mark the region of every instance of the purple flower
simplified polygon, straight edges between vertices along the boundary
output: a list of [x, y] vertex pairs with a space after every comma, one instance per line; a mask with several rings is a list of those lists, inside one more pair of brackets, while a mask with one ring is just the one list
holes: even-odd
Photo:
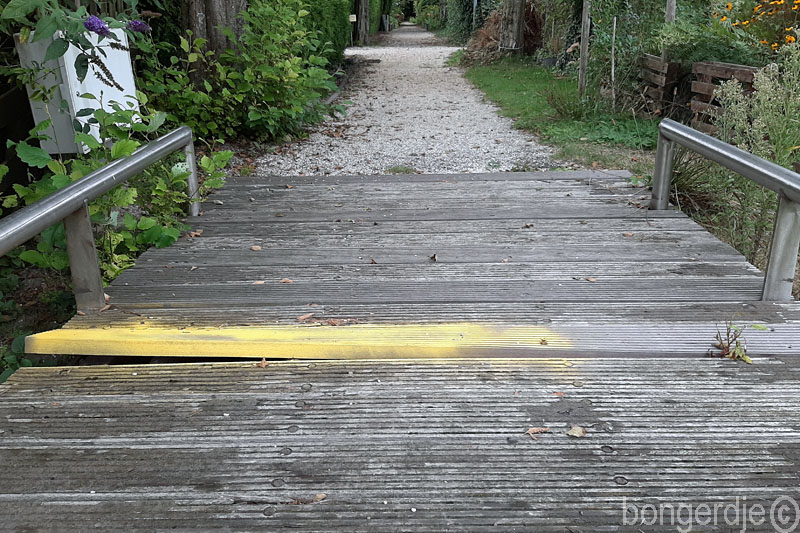
[[146, 33], [151, 32], [151, 27], [143, 21], [139, 20], [130, 20], [127, 24], [126, 29], [133, 32]]
[[88, 30], [102, 36], [106, 37], [112, 34], [108, 26], [97, 16], [91, 15], [84, 22], [84, 27]]

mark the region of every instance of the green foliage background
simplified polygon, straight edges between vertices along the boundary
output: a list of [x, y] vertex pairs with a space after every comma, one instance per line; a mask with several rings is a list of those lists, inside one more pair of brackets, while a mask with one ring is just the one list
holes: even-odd
[[308, 17], [308, 24], [310, 28], [319, 32], [318, 39], [323, 43], [331, 43], [330, 47], [323, 55], [330, 61], [335, 63], [340, 61], [344, 50], [350, 43], [351, 24], [349, 20], [351, 5], [351, 0], [315, 0], [306, 4], [306, 9], [311, 13]]

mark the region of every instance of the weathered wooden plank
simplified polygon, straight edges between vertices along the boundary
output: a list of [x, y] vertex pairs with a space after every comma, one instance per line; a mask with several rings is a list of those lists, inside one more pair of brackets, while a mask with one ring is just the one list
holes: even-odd
[[753, 67], [741, 65], [718, 62], [695, 62], [692, 67], [693, 74], [701, 74], [712, 77], [727, 79], [735, 78], [742, 82], [748, 83], [752, 83], [754, 79], [754, 74], [758, 71], [758, 67]]
[[691, 88], [692, 93], [698, 93], [703, 94], [709, 96], [713, 96], [715, 92], [719, 85], [697, 81], [692, 81]]
[[574, 170], [562, 171], [529, 172], [476, 173], [466, 174], [423, 174], [401, 175], [349, 176], [344, 175], [284, 176], [277, 176], [266, 173], [257, 173], [246, 177], [236, 176], [228, 178], [227, 182], [231, 184], [250, 184], [261, 185], [265, 183], [275, 183], [281, 185], [289, 184], [308, 183], [323, 185], [340, 183], [382, 183], [413, 182], [417, 183], [428, 182], [440, 182], [445, 180], [462, 182], [471, 181], [496, 181], [500, 182], [521, 181], [565, 180], [569, 181], [582, 180], [592, 181], [609, 180], [617, 181], [631, 176], [630, 172], [623, 170]]
[[326, 321], [330, 319], [363, 323], [420, 323], [451, 323], [455, 318], [472, 323], [489, 320], [511, 324], [523, 320], [530, 324], [556, 324], [576, 322], [591, 323], [653, 323], [670, 324], [703, 323], [722, 324], [727, 320], [739, 321], [746, 316], [749, 323], [800, 323], [800, 310], [792, 304], [723, 302], [709, 300], [701, 303], [673, 301], [583, 302], [487, 302], [477, 306], [472, 303], [455, 303], [433, 306], [424, 303], [380, 304], [310, 304], [242, 306], [236, 305], [186, 309], [146, 307], [131, 309], [121, 303], [101, 315], [76, 316], [67, 326], [76, 328], [137, 326], [147, 321], [166, 327], [180, 327], [193, 326], [208, 327], [283, 324], [297, 324], [296, 317], [314, 313], [313, 320]]
[[[798, 366], [794, 359], [762, 359], [749, 366], [713, 359], [664, 359], [656, 365], [646, 358], [611, 359], [377, 362], [272, 363], [263, 369], [252, 363], [24, 369], [0, 388], [0, 462], [14, 466], [15, 476], [0, 477], [0, 503], [6, 528], [38, 530], [86, 529], [87, 524], [103, 524], [103, 529], [200, 529], [346, 531], [456, 530], [630, 531], [621, 518], [623, 507], [640, 510], [646, 504], [727, 505], [763, 503], [768, 509], [780, 496], [795, 496], [800, 436], [793, 418], [800, 404]], [[745, 394], [758, 409], [734, 409], [730, 405]], [[588, 436], [578, 439], [565, 435], [572, 424], [587, 428]], [[524, 432], [540, 425], [551, 429], [534, 440]], [[675, 531], [676, 523], [647, 531]]]
[[640, 77], [644, 80], [651, 83], [655, 84], [656, 86], [663, 87], [665, 86], [667, 80], [665, 75], [654, 72], [645, 69], [640, 72]]

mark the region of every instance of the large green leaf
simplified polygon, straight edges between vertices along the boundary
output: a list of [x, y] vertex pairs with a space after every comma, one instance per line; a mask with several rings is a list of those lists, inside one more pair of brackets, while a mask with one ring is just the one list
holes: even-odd
[[112, 159], [117, 159], [123, 157], [129, 156], [139, 147], [139, 143], [131, 139], [121, 139], [114, 144], [111, 149], [111, 155]]
[[50, 163], [51, 159], [50, 155], [39, 147], [33, 147], [22, 141], [16, 145], [16, 151], [19, 159], [30, 166], [38, 168], [45, 168]]
[[16, 19], [25, 17], [43, 4], [41, 0], [10, 0], [4, 9], [0, 18], [5, 19]]
[[32, 41], [35, 42], [47, 39], [52, 37], [58, 29], [58, 22], [55, 16], [48, 16], [44, 15], [37, 23]]
[[45, 54], [44, 62], [54, 60], [64, 55], [70, 46], [68, 40], [61, 38], [57, 38], [52, 41], [48, 47]]

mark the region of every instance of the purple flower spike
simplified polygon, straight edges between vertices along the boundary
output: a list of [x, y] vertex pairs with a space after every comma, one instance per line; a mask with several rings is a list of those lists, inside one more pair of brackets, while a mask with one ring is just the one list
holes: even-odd
[[102, 36], [106, 37], [112, 34], [108, 26], [97, 16], [91, 15], [86, 20], [84, 23], [84, 27], [88, 30]]
[[151, 31], [151, 27], [143, 21], [139, 20], [132, 20], [128, 22], [126, 27], [129, 31], [143, 33], [147, 33]]

